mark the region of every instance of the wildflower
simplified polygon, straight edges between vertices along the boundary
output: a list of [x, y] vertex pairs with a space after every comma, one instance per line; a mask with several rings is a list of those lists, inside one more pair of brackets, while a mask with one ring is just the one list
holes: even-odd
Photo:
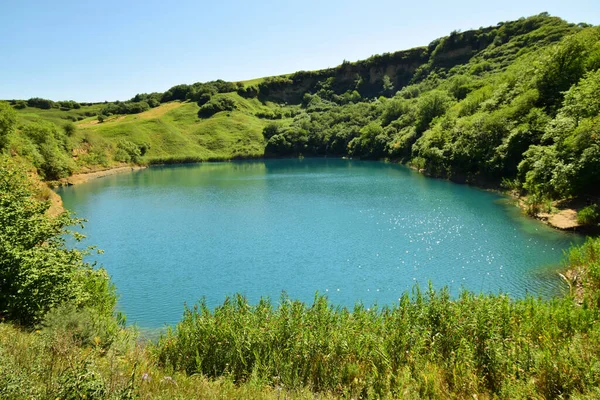
[[170, 376], [165, 376], [163, 379], [164, 382], [166, 383], [170, 383], [176, 386], [177, 386], [177, 384], [175, 380]]
[[147, 382], [145, 381], [149, 382], [150, 381], [150, 377], [148, 373], [144, 373], [142, 376], [142, 381]]

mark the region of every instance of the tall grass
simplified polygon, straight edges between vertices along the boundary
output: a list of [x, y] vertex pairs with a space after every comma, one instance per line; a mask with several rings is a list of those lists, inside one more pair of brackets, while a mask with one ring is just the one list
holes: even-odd
[[358, 304], [352, 310], [332, 306], [324, 296], [316, 296], [311, 306], [282, 296], [277, 306], [267, 299], [251, 306], [241, 295], [228, 299], [222, 305], [211, 311], [204, 302], [185, 310], [183, 320], [160, 339], [154, 350], [161, 366], [176, 370], [213, 377], [228, 376], [236, 382], [257, 381], [289, 388], [307, 387], [316, 392], [326, 392], [355, 397], [402, 397], [410, 393], [419, 397], [469, 396], [481, 393], [502, 398], [533, 397], [555, 398], [584, 392], [600, 384], [600, 330], [597, 325], [598, 309], [578, 307], [568, 298], [545, 301], [531, 297], [514, 301], [503, 295], [480, 295], [464, 292], [455, 300], [451, 299], [447, 290], [422, 292], [416, 287], [412, 295], [405, 294], [394, 306], [367, 308]]
[[566, 254], [570, 270], [567, 275], [570, 280], [571, 287], [575, 289], [578, 294], [578, 301], [582, 302], [587, 305], [596, 308], [600, 307], [600, 238], [588, 238], [582, 246], [570, 248]]
[[42, 399], [162, 399], [167, 400], [180, 399], [314, 399], [313, 394], [308, 390], [289, 391], [282, 388], [271, 388], [252, 383], [237, 385], [227, 378], [211, 379], [197, 375], [189, 376], [183, 373], [165, 371], [157, 367], [152, 356], [143, 345], [121, 340], [107, 348], [96, 344], [83, 346], [71, 330], [58, 329], [54, 326], [31, 332], [24, 331], [9, 324], [0, 322], [0, 400]]

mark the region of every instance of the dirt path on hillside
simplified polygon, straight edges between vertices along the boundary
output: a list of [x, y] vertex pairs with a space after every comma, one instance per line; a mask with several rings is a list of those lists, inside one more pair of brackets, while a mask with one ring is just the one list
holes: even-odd
[[[181, 102], [176, 101], [161, 105], [144, 112], [137, 114], [129, 114], [134, 115], [134, 119], [146, 119], [157, 118], [162, 116], [168, 112], [177, 108], [178, 108], [184, 104]], [[127, 115], [120, 115], [122, 116], [111, 117], [107, 118], [103, 123], [109, 124], [121, 121], [127, 117]], [[100, 122], [96, 119], [87, 121], [76, 124], [79, 127], [87, 127], [100, 124]]]

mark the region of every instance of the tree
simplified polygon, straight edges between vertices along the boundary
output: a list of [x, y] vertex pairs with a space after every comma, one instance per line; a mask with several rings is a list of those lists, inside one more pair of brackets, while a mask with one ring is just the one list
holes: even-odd
[[425, 94], [424, 94], [419, 98], [417, 112], [417, 129], [420, 133], [426, 130], [433, 119], [444, 114], [454, 101], [453, 99], [447, 92], [439, 90], [434, 90]]
[[14, 130], [16, 122], [16, 113], [10, 105], [6, 102], [0, 102], [0, 151], [2, 151], [6, 146], [8, 142], [8, 135]]
[[41, 98], [29, 98], [31, 99], [27, 100], [27, 105], [30, 107], [35, 107], [43, 109], [49, 109], [53, 107], [54, 106], [54, 102], [50, 100]]
[[24, 100], [17, 100], [13, 106], [16, 109], [23, 109], [27, 107], [27, 102]]
[[76, 129], [76, 127], [74, 123], [72, 122], [68, 122], [70, 123], [65, 124], [63, 128], [66, 135], [70, 137], [75, 133]]
[[388, 75], [384, 75], [383, 80], [383, 90], [384, 94], [391, 94], [394, 88], [393, 84], [389, 76]]
[[598, 68], [596, 57], [598, 52], [598, 42], [600, 38], [600, 31], [590, 29], [581, 32], [580, 34], [569, 37], [554, 48], [541, 67], [541, 73], [537, 82], [537, 86], [540, 93], [539, 100], [541, 104], [549, 109], [553, 113], [563, 100], [563, 93], [569, 89], [573, 84], [577, 83], [584, 74], [587, 68], [593, 67]]
[[86, 252], [67, 248], [65, 242], [68, 226], [81, 225], [81, 220], [74, 219], [66, 212], [57, 217], [49, 217], [46, 212], [50, 205], [48, 201], [40, 201], [38, 192], [25, 173], [5, 158], [0, 158], [0, 316], [26, 325], [32, 325], [38, 322], [49, 310], [67, 302], [71, 303], [77, 307], [92, 307], [106, 314], [112, 314], [116, 301], [116, 296], [107, 274], [103, 269], [94, 269], [92, 265], [84, 262], [83, 258]]
[[228, 97], [221, 97], [219, 98], [210, 100], [209, 102], [205, 104], [199, 109], [198, 114], [198, 118], [208, 118], [217, 113], [223, 111], [232, 111], [236, 109], [236, 105], [234, 100]]

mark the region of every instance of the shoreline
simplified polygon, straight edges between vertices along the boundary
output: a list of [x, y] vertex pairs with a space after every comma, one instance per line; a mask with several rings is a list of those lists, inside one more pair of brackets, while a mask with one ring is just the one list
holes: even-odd
[[146, 166], [121, 166], [123, 165], [112, 168], [109, 168], [101, 170], [92, 170], [92, 171], [74, 174], [67, 178], [64, 178], [58, 181], [59, 184], [56, 186], [70, 186], [85, 183], [91, 180], [103, 177], [110, 176], [122, 173], [135, 171], [147, 168]]
[[[523, 213], [527, 217], [536, 219], [541, 222], [555, 229], [563, 231], [581, 233], [585, 226], [580, 225], [577, 221], [577, 209], [565, 207], [558, 208], [558, 212], [553, 213], [539, 212], [533, 215], [526, 213], [526, 197], [494, 187], [481, 185], [475, 185], [468, 183], [430, 175], [427, 171], [418, 169], [414, 166], [396, 161], [387, 160], [392, 163], [405, 166], [410, 169], [428, 178], [449, 180], [451, 182], [458, 184], [464, 184], [488, 191], [495, 192], [513, 199], [518, 207]], [[56, 187], [78, 185], [89, 181], [95, 179], [113, 175], [141, 170], [151, 166], [204, 163], [205, 162], [214, 162], [217, 160], [208, 160], [204, 161], [198, 160], [178, 160], [174, 162], [166, 162], [149, 165], [121, 165], [104, 169], [78, 173], [54, 182], [47, 183], [51, 189]], [[64, 209], [60, 196], [53, 189], [50, 198], [52, 205], [48, 213], [54, 216], [60, 214]], [[264, 160], [271, 159], [274, 157], [252, 157], [238, 158], [230, 160], [220, 160], [217, 162], [256, 160]], [[332, 157], [330, 158], [352, 159], [351, 157]], [[385, 162], [386, 160], [376, 160]]]
[[500, 187], [487, 185], [483, 182], [480, 184], [473, 184], [468, 182], [435, 176], [430, 174], [425, 169], [419, 169], [413, 166], [407, 164], [399, 163], [426, 177], [437, 179], [443, 179], [458, 184], [465, 184], [483, 190], [500, 194], [508, 197], [514, 200], [516, 205], [523, 213], [526, 217], [535, 219], [555, 229], [567, 232], [583, 233], [586, 227], [578, 223], [577, 218], [577, 208], [561, 207], [557, 205], [560, 201], [552, 203], [553, 208], [557, 210], [556, 212], [538, 212], [534, 214], [530, 214], [526, 212], [528, 205], [526, 204], [527, 196], [521, 196], [513, 191], [503, 190]]
[[130, 172], [141, 170], [147, 168], [146, 166], [121, 166], [123, 165], [112, 168], [109, 168], [101, 170], [95, 170], [74, 174], [66, 178], [63, 178], [57, 181], [44, 182], [49, 190], [48, 200], [52, 203], [47, 211], [47, 214], [52, 217], [56, 217], [66, 211], [63, 204], [61, 196], [53, 189], [63, 186], [71, 186], [81, 184], [99, 178]]

